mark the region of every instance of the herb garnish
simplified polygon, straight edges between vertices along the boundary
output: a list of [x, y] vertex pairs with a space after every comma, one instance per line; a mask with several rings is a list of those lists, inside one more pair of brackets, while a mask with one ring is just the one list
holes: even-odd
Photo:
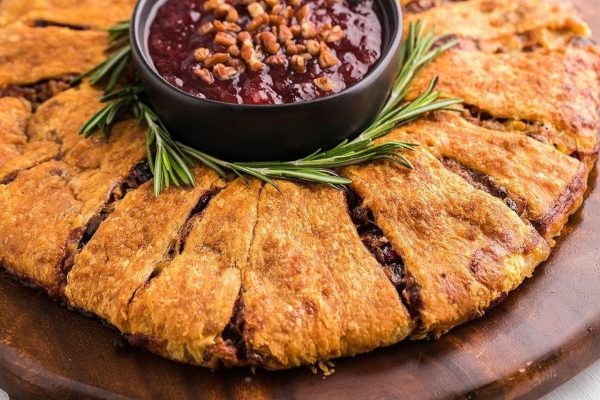
[[338, 174], [332, 169], [378, 159], [388, 159], [412, 169], [412, 165], [399, 150], [412, 150], [418, 145], [402, 142], [374, 143], [375, 139], [383, 136], [396, 127], [410, 122], [431, 111], [449, 109], [462, 100], [456, 99], [439, 99], [441, 93], [435, 90], [437, 78], [433, 79], [425, 92], [411, 102], [405, 100], [410, 84], [418, 72], [438, 55], [454, 46], [456, 42], [452, 40], [437, 46], [446, 37], [435, 35], [419, 21], [409, 26], [408, 35], [402, 47], [402, 55], [397, 79], [386, 105], [370, 126], [353, 140], [346, 140], [330, 150], [319, 150], [302, 159], [284, 162], [229, 162], [215, 157], [175, 141], [153, 110], [148, 101], [143, 87], [137, 83], [127, 85], [121, 88], [115, 88], [131, 56], [131, 49], [129, 41], [129, 22], [120, 22], [109, 30], [110, 48], [112, 52], [104, 62], [75, 79], [76, 82], [88, 76], [92, 85], [106, 80], [105, 93], [101, 101], [107, 105], [99, 111], [81, 128], [80, 133], [87, 137], [99, 130], [108, 135], [112, 126], [124, 115], [133, 114], [140, 123], [148, 128], [146, 143], [150, 168], [154, 176], [154, 191], [157, 196], [164, 187], [195, 184], [190, 168], [195, 160], [212, 169], [222, 177], [226, 177], [227, 173], [233, 173], [239, 176], [249, 175], [276, 186], [274, 179], [282, 179], [320, 183], [336, 186], [351, 184], [350, 180]]

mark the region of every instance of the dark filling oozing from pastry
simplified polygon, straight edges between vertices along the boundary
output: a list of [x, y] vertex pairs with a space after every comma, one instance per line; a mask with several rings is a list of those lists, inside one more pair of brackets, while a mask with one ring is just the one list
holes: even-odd
[[31, 103], [33, 110], [37, 109], [38, 106], [54, 96], [71, 88], [72, 87], [71, 82], [74, 76], [64, 76], [42, 81], [31, 85], [18, 86], [20, 85], [9, 85], [3, 88], [0, 88], [0, 97], [20, 97], [25, 99]]
[[468, 168], [456, 160], [446, 157], [442, 157], [440, 161], [447, 169], [461, 177], [472, 186], [502, 200], [506, 206], [516, 213], [522, 218], [526, 216], [527, 201], [521, 197], [511, 194], [507, 188], [499, 184], [491, 177]]
[[83, 227], [73, 230], [69, 236], [67, 242], [65, 254], [59, 268], [59, 282], [64, 283], [67, 276], [74, 264], [75, 257], [85, 246], [92, 238], [104, 220], [112, 213], [117, 202], [123, 198], [128, 192], [137, 188], [152, 178], [152, 174], [149, 167], [148, 163], [145, 161], [134, 166], [129, 174], [117, 185], [112, 189], [105, 204], [100, 213], [92, 217]]
[[197, 97], [239, 104], [275, 104], [307, 101], [342, 91], [360, 81], [371, 69], [380, 57], [382, 38], [382, 27], [371, 0], [352, 2], [344, 0], [268, 0], [257, 2], [239, 0], [228, 2], [217, 0], [167, 0], [159, 9], [151, 27], [148, 42], [150, 54], [159, 73], [171, 84]]
[[496, 117], [474, 105], [465, 104], [464, 108], [468, 111], [462, 114], [468, 121], [482, 127], [493, 130], [504, 131], [509, 130], [522, 132], [533, 139], [549, 145], [547, 138], [551, 136], [552, 132], [550, 127], [542, 123], [537, 121], [521, 120], [517, 120], [509, 118]]
[[419, 311], [422, 306], [422, 302], [419, 287], [417, 283], [412, 276], [406, 272], [403, 260], [393, 248], [391, 243], [385, 236], [381, 229], [375, 223], [372, 211], [362, 205], [362, 200], [359, 195], [354, 190], [348, 189], [346, 196], [351, 218], [357, 228], [359, 236], [365, 246], [382, 266], [386, 275], [390, 281], [395, 287], [403, 303], [409, 312], [410, 316], [415, 320], [419, 320]]

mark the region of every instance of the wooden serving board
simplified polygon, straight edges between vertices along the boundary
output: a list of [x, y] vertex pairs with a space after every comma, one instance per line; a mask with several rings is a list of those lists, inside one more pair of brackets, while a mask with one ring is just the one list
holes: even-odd
[[[482, 398], [536, 398], [566, 381], [600, 357], [600, 187], [600, 178], [594, 172], [588, 198], [583, 207], [572, 219], [549, 261], [539, 267], [534, 276], [485, 317], [464, 325], [433, 342], [407, 342], [358, 357], [337, 360], [335, 373], [325, 379], [306, 368], [280, 372], [257, 371], [254, 375], [249, 369], [212, 372], [204, 369], [176, 364], [131, 347], [119, 347], [116, 335], [97, 321], [71, 312], [32, 290], [23, 288], [4, 278], [0, 278], [0, 388], [8, 392], [12, 399], [186, 399], [302, 399], [399, 398], [403, 399]], [[578, 0], [580, 7], [596, 32], [600, 32], [600, 10], [596, 0]]]

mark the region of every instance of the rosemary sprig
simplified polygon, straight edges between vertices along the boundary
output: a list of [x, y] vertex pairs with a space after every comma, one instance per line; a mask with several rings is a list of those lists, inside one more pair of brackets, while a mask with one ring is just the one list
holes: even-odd
[[462, 100], [456, 99], [440, 99], [440, 92], [435, 90], [437, 78], [433, 79], [425, 92], [411, 101], [404, 101], [411, 83], [417, 73], [428, 63], [440, 54], [455, 45], [455, 41], [448, 41], [439, 46], [435, 47], [444, 37], [435, 35], [418, 22], [410, 25], [407, 38], [401, 50], [402, 55], [396, 82], [385, 105], [372, 124], [353, 140], [346, 140], [330, 150], [319, 150], [304, 158], [292, 161], [254, 162], [228, 162], [174, 140], [147, 101], [143, 87], [135, 84], [116, 90], [116, 85], [130, 57], [131, 49], [129, 42], [129, 22], [123, 22], [110, 29], [109, 33], [111, 54], [106, 61], [76, 79], [90, 78], [90, 84], [96, 84], [106, 79], [105, 94], [101, 101], [107, 105], [98, 112], [79, 131], [87, 137], [99, 130], [108, 135], [112, 126], [125, 114], [133, 114], [139, 122], [148, 128], [146, 144], [149, 164], [154, 176], [154, 190], [157, 195], [166, 187], [196, 184], [190, 168], [194, 160], [210, 168], [224, 178], [229, 172], [242, 177], [249, 175], [276, 186], [275, 179], [283, 179], [326, 184], [334, 186], [343, 186], [352, 182], [348, 179], [338, 175], [333, 169], [380, 159], [392, 160], [408, 168], [413, 168], [401, 150], [414, 150], [416, 144], [392, 141], [383, 143], [374, 142], [394, 128], [412, 121], [428, 112], [451, 108]]
[[122, 21], [108, 29], [109, 41], [109, 45], [107, 50], [110, 54], [107, 59], [90, 70], [74, 78], [71, 83], [74, 84], [78, 83], [85, 78], [89, 77], [90, 84], [96, 85], [101, 81], [108, 77], [104, 89], [106, 93], [112, 91], [118, 82], [126, 66], [131, 58], [131, 46], [129, 41], [130, 21]]

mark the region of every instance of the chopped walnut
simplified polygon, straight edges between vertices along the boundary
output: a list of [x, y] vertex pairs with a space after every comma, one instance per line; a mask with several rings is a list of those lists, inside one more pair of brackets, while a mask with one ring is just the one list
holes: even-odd
[[232, 59], [229, 63], [230, 66], [236, 69], [239, 75], [240, 74], [244, 73], [246, 69], [246, 65], [245, 64], [242, 60], [238, 59]]
[[312, 39], [316, 37], [318, 32], [317, 29], [313, 23], [306, 21], [308, 22], [303, 22], [301, 25], [301, 34], [304, 39]]
[[227, 33], [223, 32], [218, 32], [215, 37], [214, 39], [214, 43], [218, 45], [221, 45], [227, 47], [234, 46], [236, 43], [236, 38], [233, 36]]
[[[204, 24], [197, 29], [200, 34], [214, 34], [213, 43], [226, 49], [226, 51], [212, 54], [209, 49], [201, 48], [194, 51], [194, 58], [205, 67], [213, 68], [213, 72], [205, 68], [199, 68], [197, 72], [205, 82], [214, 76], [221, 80], [230, 79], [233, 69], [236, 74], [241, 74], [248, 68], [253, 71], [259, 71], [265, 64], [275, 67], [291, 65], [295, 72], [306, 72], [309, 61], [315, 58], [322, 69], [330, 68], [340, 61], [326, 44], [340, 41], [346, 34], [339, 25], [334, 26], [330, 23], [316, 24], [310, 20], [312, 7], [308, 4], [303, 4], [301, 0], [207, 0], [204, 4], [204, 9], [214, 14], [215, 20]], [[244, 4], [250, 17], [249, 23], [247, 17], [241, 18], [235, 7]], [[328, 81], [324, 78], [314, 82], [323, 90], [326, 90]], [[338, 0], [327, 0], [329, 5]]]
[[283, 16], [279, 15], [275, 15], [271, 14], [270, 16], [269, 14], [269, 24], [275, 26], [283, 25], [287, 24], [287, 19]]
[[227, 51], [230, 55], [234, 57], [238, 57], [240, 53], [240, 50], [238, 46], [234, 44], [234, 45], [229, 46], [227, 49]]
[[314, 56], [318, 55], [320, 51], [320, 45], [318, 41], [314, 40], [307, 40], [306, 43], [306, 48], [309, 53]]
[[210, 33], [214, 30], [214, 26], [211, 22], [207, 22], [198, 28], [198, 33], [202, 34], [206, 34]]
[[208, 69], [204, 68], [197, 68], [192, 72], [203, 81], [208, 84], [210, 84], [214, 83], [214, 77], [210, 71]]
[[225, 4], [225, 1], [223, 0], [209, 0], [204, 3], [204, 10], [207, 11], [215, 10], [216, 9], [221, 5]]
[[246, 31], [241, 31], [243, 32], [238, 33], [237, 37], [238, 41], [242, 44], [242, 49], [245, 47], [253, 47], [253, 42], [252, 37], [250, 33]]
[[216, 20], [214, 22], [214, 30], [218, 32], [237, 32], [241, 31], [241, 28], [237, 23], [224, 21]]
[[297, 10], [295, 15], [298, 22], [303, 22], [307, 20], [310, 14], [310, 7], [307, 3]]
[[288, 41], [287, 41], [285, 45], [286, 53], [289, 55], [295, 55], [299, 53], [301, 49], [299, 47], [294, 41], [290, 40]]
[[291, 31], [294, 37], [298, 37], [301, 36], [302, 30], [301, 26], [299, 25], [292, 25], [290, 28]]
[[327, 77], [318, 77], [313, 80], [313, 81], [318, 88], [323, 91], [332, 91], [334, 88], [332, 80]]
[[261, 4], [257, 2], [253, 3], [252, 3], [247, 6], [247, 9], [249, 13], [252, 18], [255, 18], [265, 13], [265, 11]]
[[278, 28], [278, 38], [281, 43], [285, 43], [293, 39], [293, 35], [290, 29], [290, 28], [283, 24], [280, 24]]
[[[272, 7], [271, 12], [272, 15], [281, 15], [284, 9], [282, 4], [276, 4], [276, 5]], [[285, 16], [284, 17], [285, 19]]]
[[287, 66], [287, 58], [282, 54], [278, 54], [276, 55], [272, 55], [268, 57], [265, 61], [268, 65], [275, 66], [283, 66], [283, 67]]
[[325, 69], [336, 65], [339, 61], [335, 55], [331, 51], [327, 45], [323, 42], [321, 42], [320, 47], [319, 64], [321, 68]]
[[252, 71], [258, 71], [263, 68], [264, 65], [257, 56], [255, 49], [251, 47], [246, 48], [242, 49], [241, 54], [242, 57], [246, 62], [249, 67]]
[[252, 21], [247, 25], [246, 29], [249, 31], [254, 31], [265, 25], [269, 23], [269, 18], [268, 14], [264, 13], [263, 13], [252, 19]]
[[194, 51], [194, 57], [196, 61], [201, 62], [205, 61], [210, 55], [210, 50], [207, 48], [199, 48]]
[[306, 71], [306, 59], [303, 57], [299, 55], [293, 55], [291, 59], [291, 63], [292, 67], [296, 72], [303, 73]]
[[238, 73], [236, 69], [232, 67], [226, 66], [223, 64], [219, 63], [213, 66], [213, 73], [218, 79], [223, 80], [228, 80], [234, 78]]
[[204, 59], [204, 65], [208, 66], [209, 67], [216, 65], [218, 63], [226, 63], [230, 61], [231, 60], [231, 56], [227, 53], [216, 53]]
[[268, 31], [260, 33], [260, 41], [267, 52], [271, 54], [275, 54], [279, 52], [280, 48], [280, 44], [278, 43], [277, 38], [274, 34]]
[[345, 35], [345, 33], [339, 25], [336, 25], [330, 29], [324, 30], [321, 34], [323, 40], [329, 43], [337, 42], [338, 41], [342, 39]]

